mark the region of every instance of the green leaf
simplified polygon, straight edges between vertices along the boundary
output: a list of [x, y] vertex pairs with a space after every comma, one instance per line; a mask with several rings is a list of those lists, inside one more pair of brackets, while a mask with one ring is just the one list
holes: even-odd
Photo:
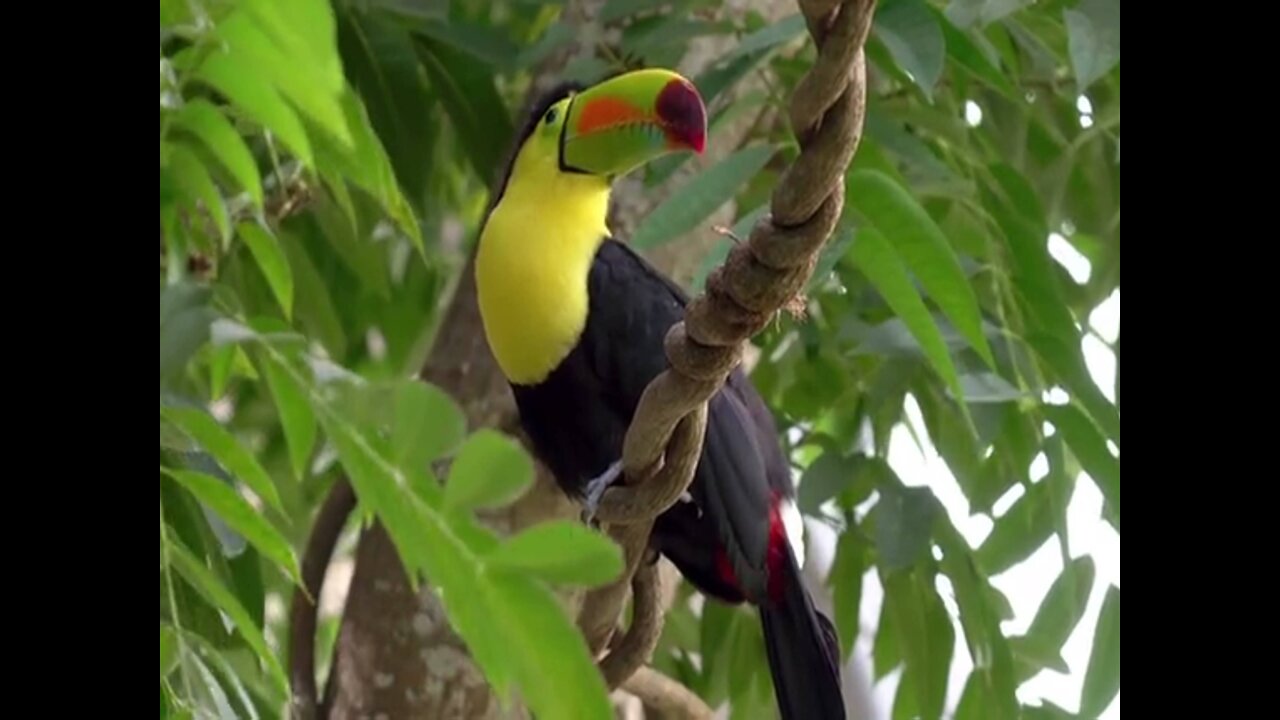
[[974, 24], [987, 25], [1006, 16], [1031, 3], [1034, 0], [952, 0], [947, 7], [945, 12], [947, 16], [953, 23], [962, 28], [966, 28]]
[[160, 625], [160, 678], [165, 679], [177, 663], [178, 644], [176, 635], [172, 626], [163, 622]]
[[196, 98], [187, 102], [175, 118], [175, 124], [197, 136], [248, 194], [258, 208], [263, 206], [263, 190], [257, 166], [245, 142], [219, 109], [203, 98]]
[[820, 253], [807, 286], [810, 291], [820, 286], [833, 273], [838, 262], [846, 256], [854, 239], [854, 233], [849, 224], [842, 222], [837, 225], [828, 241], [823, 247]]
[[499, 432], [489, 429], [482, 429], [470, 436], [460, 449], [452, 465], [445, 488], [444, 506], [449, 511], [499, 507], [518, 497], [532, 482], [534, 470], [532, 460], [514, 440]]
[[[1002, 619], [1000, 602], [1002, 598], [978, 569], [968, 543], [949, 522], [944, 520], [940, 525], [939, 544], [944, 554], [940, 566], [951, 581], [967, 645], [975, 666], [969, 685], [978, 684], [977, 688], [965, 687], [965, 696], [979, 693], [983, 712], [980, 717], [996, 720], [1016, 720], [1019, 716], [1013, 655], [1000, 625]], [[967, 701], [962, 697], [961, 706]], [[977, 701], [970, 697], [969, 703]]]
[[206, 600], [223, 611], [266, 667], [271, 679], [281, 693], [288, 694], [288, 685], [282, 668], [267, 644], [260, 629], [254, 624], [249, 614], [226, 587], [211, 573], [207, 567], [168, 532], [162, 535], [171, 565], [202, 594]]
[[239, 720], [224, 689], [200, 656], [193, 653], [186, 653], [182, 658], [186, 666], [185, 675], [198, 677], [200, 682], [193, 687], [203, 691], [203, 695], [196, 698], [196, 705], [207, 707], [211, 704], [216, 710], [218, 720]]
[[959, 30], [950, 22], [939, 21], [938, 25], [942, 28], [948, 55], [960, 66], [1009, 99], [1016, 99], [1016, 93], [1008, 78], [997, 66], [967, 34]]
[[1120, 512], [1120, 461], [1107, 448], [1105, 439], [1099, 434], [1095, 426], [1074, 405], [1048, 406], [1044, 408], [1044, 417], [1058, 429], [1085, 471], [1098, 486], [1110, 508], [1118, 519]]
[[363, 100], [374, 128], [385, 146], [396, 175], [413, 200], [422, 203], [433, 158], [433, 134], [427, 130], [435, 104], [423, 79], [422, 72], [408, 32], [397, 24], [376, 13], [361, 12], [344, 7], [339, 17], [339, 43], [353, 82]]
[[696, 18], [684, 13], [670, 12], [641, 19], [622, 28], [619, 49], [621, 53], [637, 58], [645, 65], [653, 67], [673, 67], [679, 62], [690, 42], [699, 37], [718, 34], [732, 27], [725, 21], [715, 22]]
[[882, 602], [880, 616], [876, 626], [876, 632], [873, 648], [873, 667], [875, 680], [879, 680], [899, 666], [903, 660], [902, 649], [896, 628], [895, 615], [888, 602]]
[[880, 146], [902, 159], [905, 165], [902, 171], [915, 179], [917, 186], [956, 184], [960, 182], [956, 175], [923, 140], [900, 119], [883, 112], [872, 111], [867, 114], [865, 122], [866, 136]]
[[198, 409], [162, 406], [159, 411], [162, 417], [175, 425], [203, 447], [223, 468], [249, 487], [265, 502], [274, 509], [283, 512], [283, 507], [276, 489], [269, 475], [253, 455], [210, 415]]
[[[207, 560], [220, 574], [224, 563], [210, 517], [221, 523], [217, 517], [201, 506], [191, 494], [161, 474], [159, 484], [163, 532], [177, 539], [203, 561]], [[196, 588], [168, 566], [162, 537], [161, 563], [164, 570], [162, 580], [161, 618], [168, 621], [179, 620], [184, 629], [199, 633], [224, 647], [239, 643], [215, 606], [206, 600]], [[171, 586], [174, 594], [168, 594]]]
[[[341, 209], [343, 218], [352, 231], [356, 231], [359, 225], [359, 219], [352, 196], [345, 177], [332, 166], [327, 166], [317, 169], [319, 174], [333, 201]], [[321, 196], [317, 205], [329, 198]], [[327, 227], [326, 221], [321, 221]]]
[[[259, 716], [256, 706], [248, 694], [243, 676], [213, 644], [197, 634], [183, 630], [182, 640], [195, 650], [196, 660], [204, 662], [206, 666], [202, 674], [203, 675], [210, 669], [216, 670], [221, 684], [231, 688], [244, 715], [231, 715], [231, 718], [246, 717], [252, 720], [258, 720]], [[259, 686], [259, 695], [264, 694]]]
[[1068, 35], [1068, 47], [1072, 65], [1077, 81], [1078, 92], [1082, 93], [1120, 62], [1120, 0], [1081, 0], [1074, 9], [1063, 9]]
[[1002, 403], [1036, 396], [1034, 392], [1020, 390], [998, 375], [988, 372], [965, 373], [959, 377], [964, 400], [970, 403]]
[[873, 29], [876, 35], [888, 48], [898, 66], [910, 75], [928, 99], [932, 100], [933, 89], [941, 75], [946, 49], [944, 35], [935, 16], [923, 0], [899, 0], [885, 5], [876, 13]]
[[172, 284], [181, 282], [187, 273], [188, 251], [189, 240], [186, 225], [181, 223], [178, 205], [180, 200], [180, 191], [173, 173], [165, 170], [164, 159], [166, 144], [162, 144], [162, 163], [159, 181], [160, 211], [160, 231], [164, 250], [168, 255], [168, 267], [165, 274], [167, 283]]
[[194, 210], [196, 199], [203, 203], [205, 208], [218, 230], [224, 247], [230, 236], [230, 222], [225, 204], [216, 186], [201, 161], [191, 152], [182, 146], [175, 146], [170, 154], [169, 161], [179, 186]]
[[986, 689], [979, 671], [975, 670], [969, 674], [954, 714], [954, 720], [985, 720], [984, 710], [989, 703]]
[[[222, 552], [222, 557], [227, 559], [234, 558], [242, 554], [248, 549], [245, 538], [228, 525], [208, 504], [195, 503], [207, 522], [209, 529], [217, 540]], [[181, 455], [183, 468], [211, 476], [228, 486], [234, 488], [236, 482], [208, 455], [200, 451]], [[162, 468], [162, 474], [166, 474]]]
[[453, 127], [479, 178], [487, 184], [493, 181], [514, 130], [506, 107], [497, 91], [491, 71], [455, 49], [434, 39], [418, 36], [415, 40], [415, 47], [432, 86], [444, 105]]
[[237, 231], [240, 237], [249, 248], [287, 318], [291, 319], [294, 287], [292, 273], [285, 255], [278, 241], [259, 224], [252, 222], [243, 222], [238, 226]]
[[553, 52], [576, 38], [575, 28], [569, 24], [557, 22], [548, 26], [545, 31], [538, 40], [521, 49], [514, 62], [517, 67], [535, 67]]
[[602, 80], [609, 75], [612, 69], [610, 64], [592, 54], [578, 56], [567, 63], [561, 74], [564, 80], [578, 82], [588, 87]]
[[526, 699], [533, 714], [539, 717], [593, 720], [609, 720], [614, 717], [602, 677], [588, 653], [582, 637], [549, 590], [529, 578], [511, 573], [495, 573], [485, 588], [492, 614], [488, 618], [504, 641], [503, 651], [519, 668], [521, 697]]
[[1027, 341], [1061, 379], [1107, 436], [1119, 445], [1120, 441], [1119, 413], [1098, 389], [1084, 363], [1079, 344], [1079, 335], [1047, 249], [1047, 239], [1030, 220], [1010, 212], [1010, 205], [1025, 208], [1025, 202], [1018, 202], [1017, 197], [1024, 195], [1010, 172], [997, 174], [1010, 197], [1008, 203], [990, 191], [984, 192], [984, 204], [996, 219], [1004, 232], [1013, 262], [1011, 275], [1015, 286], [1033, 321], [1033, 329], [1027, 333]]
[[729, 698], [731, 705], [743, 709], [733, 713], [730, 720], [756, 720], [757, 716], [752, 710], [763, 705], [767, 709], [768, 717], [772, 717], [772, 703], [765, 705], [756, 699], [753, 688], [759, 681], [759, 676], [767, 663], [760, 624], [746, 621], [742, 614], [738, 614], [735, 620], [730, 648], [731, 653], [728, 665], [728, 680]]
[[1035, 484], [1003, 515], [995, 521], [993, 529], [977, 551], [978, 562], [988, 575], [997, 575], [1029, 557], [1050, 538], [1054, 529], [1054, 518], [1052, 498], [1052, 487], [1056, 479], [1052, 472], [1048, 477]]
[[498, 71], [508, 71], [515, 67], [521, 50], [495, 26], [469, 23], [455, 19], [439, 22], [427, 22], [416, 25], [415, 29], [418, 33], [444, 44], [475, 61]]
[[742, 38], [731, 51], [717, 61], [721, 63], [729, 63], [746, 56], [777, 48], [798, 38], [804, 34], [806, 28], [803, 16], [799, 13], [793, 13], [777, 21], [773, 22]]
[[860, 606], [862, 591], [863, 577], [870, 565], [870, 548], [857, 529], [851, 527], [840, 536], [830, 579], [833, 586], [835, 621], [842, 651], [842, 658], [847, 660], [852, 651], [860, 629]]
[[745, 76], [759, 66], [771, 53], [767, 50], [761, 49], [751, 54], [739, 57], [729, 63], [717, 63], [697, 76], [693, 82], [707, 105], [711, 106], [716, 97], [732, 87]]
[[857, 233], [851, 253], [854, 262], [919, 342], [927, 358], [941, 377], [957, 396], [963, 395], [956, 370], [941, 333], [924, 303], [912, 284], [906, 268], [884, 236], [875, 228], [863, 228]]
[[1083, 683], [1080, 705], [1080, 715], [1086, 717], [1098, 717], [1111, 703], [1119, 691], [1120, 685], [1120, 589], [1113, 585], [1108, 587], [1095, 629], [1093, 646]]
[[183, 0], [160, 0], [160, 25], [163, 31], [173, 30], [176, 26], [188, 24], [192, 21], [193, 17], [190, 5]]
[[455, 554], [462, 543], [457, 536], [443, 528], [438, 514], [424, 512], [426, 506], [412, 491], [405, 475], [380, 455], [371, 440], [363, 435], [352, 423], [317, 395], [313, 395], [314, 410], [334, 447], [361, 504], [375, 513], [387, 529], [408, 572], [411, 583], [416, 585], [418, 571], [432, 572], [432, 554], [439, 553], [442, 577], [433, 579], [446, 590], [458, 588], [456, 578], [464, 570]]
[[1047, 214], [1036, 190], [1024, 175], [1007, 163], [1000, 162], [989, 165], [988, 170], [997, 182], [1001, 191], [1012, 209], [1016, 210], [1029, 227], [1034, 228], [1036, 235], [1047, 237]]
[[850, 488], [854, 496], [865, 499], [874, 487], [877, 477], [876, 468], [870, 467], [880, 461], [861, 455], [845, 456], [837, 452], [827, 451], [812, 462], [805, 470], [799, 483], [797, 508], [804, 514], [816, 516], [822, 504]]
[[[300, 57], [284, 48], [278, 47], [249, 13], [233, 12], [217, 24], [216, 33], [230, 54], [252, 64], [257, 74], [265, 78], [305, 114], [338, 140], [344, 146], [352, 145], [352, 136], [339, 101], [339, 96], [343, 87], [340, 73], [336, 79], [328, 78], [313, 65], [314, 58]], [[298, 26], [292, 22], [281, 19], [281, 25]]]
[[249, 116], [279, 137], [294, 155], [306, 166], [314, 167], [315, 163], [310, 140], [297, 114], [260, 72], [258, 67], [246, 57], [225, 52], [214, 52], [207, 57], [194, 72], [194, 76], [218, 90]]
[[208, 341], [214, 313], [207, 305], [211, 293], [208, 288], [184, 282], [162, 287], [160, 291], [159, 364], [160, 381], [162, 385], [175, 379], [185, 368], [187, 362], [194, 353]]
[[1026, 338], [1036, 352], [1058, 376], [1095, 423], [1118, 447], [1120, 443], [1120, 419], [1118, 409], [1107, 400], [1095, 383], [1085, 363], [1078, 343], [1069, 344], [1054, 336], [1036, 332]]
[[703, 608], [700, 626], [698, 648], [703, 659], [702, 674], [707, 691], [706, 700], [713, 702], [724, 698], [729, 666], [731, 657], [731, 643], [735, 621], [742, 616], [734, 607], [721, 603], [705, 603]]
[[265, 592], [263, 584], [262, 556], [254, 547], [246, 547], [243, 551], [232, 557], [227, 558], [227, 565], [230, 572], [232, 588], [236, 596], [249, 612], [256, 625], [265, 627]]
[[370, 0], [362, 5], [382, 13], [386, 13], [399, 18], [410, 23], [427, 21], [446, 20], [449, 15], [449, 4], [430, 0]]
[[293, 582], [301, 582], [297, 559], [287, 540], [232, 487], [219, 479], [203, 473], [162, 467], [161, 470], [187, 489], [202, 503], [213, 511], [233, 529], [284, 570]]
[[391, 434], [391, 461], [404, 470], [427, 468], [431, 462], [452, 452], [462, 443], [466, 429], [466, 420], [461, 410], [449, 395], [434, 385], [414, 380], [400, 383], [396, 389], [394, 401], [395, 420]]
[[1006, 200], [988, 192], [984, 197], [984, 204], [1002, 228], [1009, 249], [1011, 277], [1015, 286], [1041, 327], [1046, 331], [1065, 340], [1075, 337], [1074, 323], [1067, 305], [1048, 250], [1047, 234], [1040, 232], [1039, 222], [1011, 212], [1016, 205], [1013, 197]]
[[[856, 343], [853, 353], [861, 355], [917, 357], [927, 359], [924, 349], [903, 320], [897, 316], [875, 325], [868, 325], [857, 316], [851, 314], [842, 319], [838, 337], [843, 340], [850, 340]], [[930, 313], [930, 317], [938, 329], [949, 352], [954, 355], [963, 352], [968, 346], [967, 342], [947, 319], [939, 313]], [[999, 338], [1000, 329], [984, 321], [983, 326], [984, 333], [990, 338]]]
[[[331, 291], [313, 260], [313, 252], [308, 247], [314, 248], [324, 239], [307, 237], [303, 233], [309, 228], [300, 217], [295, 223], [289, 223], [278, 231], [277, 239], [284, 250], [294, 279], [295, 314], [303, 329], [322, 344], [332, 358], [345, 358], [347, 352], [348, 340]], [[321, 261], [326, 258], [322, 252], [315, 252]]]
[[700, 223], [733, 197], [737, 190], [760, 171], [776, 151], [773, 147], [757, 145], [740, 150], [692, 178], [644, 218], [634, 232], [631, 243], [636, 248], [649, 249], [659, 246], [697, 228]]
[[606, 0], [599, 11], [599, 20], [606, 23], [626, 19], [649, 7], [649, 3], [645, 0]]
[[989, 366], [995, 365], [990, 348], [982, 331], [982, 319], [976, 296], [966, 277], [958, 259], [941, 230], [925, 210], [898, 184], [883, 174], [869, 170], [857, 170], [849, 175], [845, 194], [879, 232], [891, 240], [898, 253], [941, 309]]
[[931, 720], [941, 717], [945, 700], [948, 677], [954, 646], [954, 630], [949, 616], [930, 578], [923, 577], [918, 572], [891, 572], [885, 579], [885, 602], [894, 618], [894, 628], [905, 651], [906, 667], [902, 682], [910, 680], [920, 716]]
[[623, 567], [620, 549], [607, 537], [592, 531], [580, 523], [568, 521], [553, 521], [538, 524], [518, 534], [497, 547], [485, 560], [491, 567], [518, 570], [552, 582], [594, 587], [605, 584], [617, 578]]
[[339, 91], [343, 84], [342, 68], [335, 42], [335, 22], [330, 4], [324, 0], [247, 0], [240, 5], [253, 17], [257, 25], [285, 55], [298, 61], [317, 85], [333, 93]]
[[264, 353], [262, 357], [262, 371], [266, 378], [268, 387], [275, 403], [289, 451], [291, 466], [297, 479], [302, 479], [307, 473], [307, 465], [317, 438], [316, 418], [309, 405], [306, 391], [291, 372], [280, 364], [272, 354]]
[[1081, 720], [1081, 716], [1077, 714], [1071, 713], [1049, 701], [1044, 700], [1041, 705], [1033, 706], [1024, 706], [1024, 711], [1021, 717], [1025, 720]]
[[917, 720], [922, 717], [918, 708], [920, 691], [916, 687], [916, 679], [914, 675], [904, 671], [900, 678], [893, 700], [891, 720]]
[[979, 473], [981, 456], [978, 446], [986, 443], [981, 439], [984, 429], [990, 435], [991, 416], [997, 412], [989, 405], [978, 404], [969, 407], [971, 422], [967, 422], [964, 414], [958, 405], [932, 385], [912, 389], [924, 418], [928, 436], [966, 494], [975, 484], [975, 478]]
[[1009, 639], [1010, 647], [1017, 660], [1017, 676], [1020, 683], [1031, 679], [1043, 669], [1050, 669], [1063, 674], [1069, 674], [1070, 668], [1060, 654], [1060, 650], [1056, 649], [1038, 637], [1016, 636]]
[[[431, 462], [453, 452], [465, 436], [465, 419], [454, 401], [437, 387], [414, 379], [404, 379], [386, 382], [345, 384], [338, 388], [335, 407], [345, 420], [355, 426], [385, 460], [418, 483], [429, 472]], [[428, 504], [435, 505], [440, 497], [438, 485], [433, 477], [428, 489], [424, 488]]]
[[[322, 127], [313, 123], [308, 123], [316, 144], [316, 154], [322, 173], [336, 171], [366, 191], [381, 204], [386, 212], [408, 236], [418, 253], [424, 252], [420, 228], [411, 206], [401, 193], [392, 164], [371, 124], [361, 98], [347, 86], [337, 100], [351, 133], [352, 141], [349, 146], [342, 145]], [[339, 186], [331, 182], [331, 188]]]
[[889, 571], [900, 570], [910, 567], [925, 557], [930, 546], [936, 503], [932, 491], [925, 487], [906, 487], [893, 482], [883, 484], [881, 497], [876, 506], [875, 535], [876, 546], [882, 566]]
[[333, 249], [359, 278], [363, 287], [387, 302], [391, 302], [391, 289], [388, 273], [387, 249], [385, 245], [357, 235], [358, 231], [356, 224], [345, 215], [346, 211], [342, 206], [344, 201], [331, 192], [314, 197], [312, 208], [314, 225], [312, 230], [326, 238]]

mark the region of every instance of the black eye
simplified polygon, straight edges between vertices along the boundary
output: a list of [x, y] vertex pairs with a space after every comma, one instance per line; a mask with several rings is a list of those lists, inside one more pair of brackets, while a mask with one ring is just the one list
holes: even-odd
[[545, 123], [549, 125], [556, 121], [557, 115], [557, 111], [554, 107], [547, 112], [545, 119]]

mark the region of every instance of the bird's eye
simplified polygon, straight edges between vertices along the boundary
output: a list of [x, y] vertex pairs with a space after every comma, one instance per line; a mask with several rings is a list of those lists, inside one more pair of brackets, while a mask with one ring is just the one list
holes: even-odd
[[556, 121], [557, 115], [557, 110], [553, 108], [546, 113], [545, 119], [545, 123], [549, 125]]

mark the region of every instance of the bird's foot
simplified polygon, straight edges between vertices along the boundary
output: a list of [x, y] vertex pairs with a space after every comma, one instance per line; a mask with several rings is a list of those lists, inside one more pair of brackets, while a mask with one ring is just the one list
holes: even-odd
[[595, 516], [604, 493], [612, 485], [622, 476], [623, 472], [622, 460], [618, 460], [611, 464], [603, 473], [587, 482], [583, 502], [583, 521], [590, 525], [596, 525]]

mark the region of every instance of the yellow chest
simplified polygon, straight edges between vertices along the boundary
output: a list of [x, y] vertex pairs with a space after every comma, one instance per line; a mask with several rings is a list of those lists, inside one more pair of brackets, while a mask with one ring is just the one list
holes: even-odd
[[585, 327], [588, 313], [587, 279], [594, 254], [606, 235], [607, 186], [584, 186], [576, 179], [551, 176], [543, 182], [523, 183], [518, 187], [509, 187], [501, 203], [493, 210], [481, 236], [476, 263], [476, 277], [479, 306], [487, 340], [502, 371], [509, 381], [519, 384], [534, 384], [543, 380], [573, 349]]

